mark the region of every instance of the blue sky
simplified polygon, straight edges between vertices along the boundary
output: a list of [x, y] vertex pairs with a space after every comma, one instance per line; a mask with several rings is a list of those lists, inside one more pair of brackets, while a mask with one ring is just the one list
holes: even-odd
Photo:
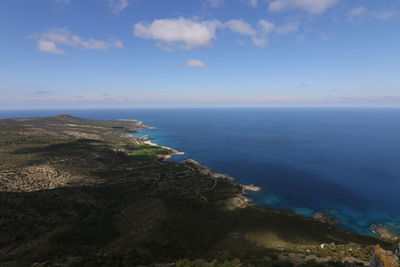
[[256, 106], [400, 106], [400, 1], [395, 0], [107, 0], [6, 0], [0, 6], [0, 108], [163, 107]]

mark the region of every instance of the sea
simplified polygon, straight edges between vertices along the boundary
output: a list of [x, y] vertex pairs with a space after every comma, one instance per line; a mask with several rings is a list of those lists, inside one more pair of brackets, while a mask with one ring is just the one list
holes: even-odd
[[0, 110], [0, 118], [48, 116], [60, 114], [66, 114], [93, 119], [135, 119], [155, 128], [141, 131], [138, 135], [146, 135], [155, 143], [177, 149], [186, 154], [174, 156], [171, 160], [180, 161], [190, 158], [210, 167], [213, 171], [230, 175], [243, 184], [252, 184], [262, 187], [261, 191], [248, 193], [254, 204], [272, 208], [288, 210], [304, 216], [313, 217], [318, 211], [327, 214], [339, 220], [339, 225], [349, 231], [361, 234], [371, 235], [373, 226], [386, 226], [395, 234], [400, 234], [400, 109], [392, 108], [199, 108], [195, 109], [173, 108], [155, 109], [20, 110]]

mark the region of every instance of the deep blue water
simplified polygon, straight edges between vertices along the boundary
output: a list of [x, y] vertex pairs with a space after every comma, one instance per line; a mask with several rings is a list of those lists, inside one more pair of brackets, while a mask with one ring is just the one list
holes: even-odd
[[369, 234], [371, 224], [389, 224], [395, 231], [400, 229], [400, 109], [340, 109], [306, 108], [239, 108], [237, 109], [151, 109], [111, 110], [70, 110], [0, 111], [0, 118], [53, 115], [63, 113], [94, 119], [137, 119], [157, 129], [144, 131], [154, 142], [184, 151], [185, 155], [175, 159], [193, 158], [210, 167], [215, 171], [229, 174], [242, 183], [260, 185], [264, 190], [250, 195], [256, 204], [270, 207], [287, 209], [306, 216], [311, 216], [318, 211], [328, 211], [339, 219], [343, 227], [358, 233]]

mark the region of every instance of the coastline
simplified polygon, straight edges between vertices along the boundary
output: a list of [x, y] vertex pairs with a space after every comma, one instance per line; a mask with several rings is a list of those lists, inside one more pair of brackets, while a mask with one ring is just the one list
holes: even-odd
[[[64, 116], [41, 119], [31, 119], [31, 125], [27, 126], [22, 122], [24, 133], [35, 133], [41, 128], [33, 151], [46, 149], [46, 158], [41, 154], [29, 153], [39, 160], [39, 165], [24, 154], [18, 154], [2, 153], [5, 162], [21, 164], [10, 167], [3, 167], [3, 181], [14, 183], [12, 188], [5, 184], [0, 212], [12, 216], [4, 216], [5, 224], [11, 226], [2, 236], [0, 256], [9, 257], [9, 243], [15, 244], [14, 254], [6, 260], [41, 262], [65, 262], [63, 255], [69, 257], [72, 245], [77, 252], [76, 256], [87, 262], [87, 255], [94, 255], [94, 262], [100, 263], [118, 260], [115, 255], [120, 255], [122, 265], [137, 265], [137, 256], [144, 258], [148, 264], [170, 262], [186, 257], [215, 258], [220, 256], [219, 251], [225, 251], [234, 257], [252, 263], [256, 260], [262, 266], [273, 260], [275, 265], [285, 260], [295, 263], [304, 264], [310, 256], [319, 261], [328, 261], [365, 263], [370, 253], [369, 245], [382, 244], [383, 248], [391, 246], [388, 242], [347, 232], [342, 229], [287, 211], [260, 206], [250, 200], [245, 193], [261, 189], [253, 185], [244, 186], [236, 183], [235, 179], [225, 174], [213, 173], [211, 169], [193, 160], [177, 161], [162, 161], [158, 154], [169, 153], [164, 149], [150, 147], [148, 141], [154, 146], [160, 147], [155, 142], [134, 137], [133, 133], [140, 131], [136, 123], [105, 121], [90, 121]], [[18, 124], [11, 120], [4, 123], [10, 141], [16, 140], [13, 134], [21, 131]], [[70, 127], [65, 122], [82, 125], [73, 133], [74, 141], [64, 134]], [[29, 144], [29, 140], [16, 147], [10, 142], [9, 151], [19, 151]], [[97, 133], [99, 141], [83, 139], [78, 137]], [[40, 232], [32, 236], [32, 225], [38, 225]], [[25, 251], [27, 244], [31, 249], [21, 258], [21, 250]], [[60, 144], [68, 153], [58, 153]], [[55, 232], [59, 233], [49, 240], [44, 239]], [[60, 181], [54, 187], [48, 182]], [[22, 242], [15, 240], [15, 231]], [[155, 257], [148, 261], [149, 252]], [[45, 242], [37, 244], [38, 237]], [[188, 249], [193, 253], [181, 254]], [[154, 140], [159, 140], [158, 135], [154, 135]], [[59, 229], [68, 229], [60, 234]], [[65, 245], [65, 236], [70, 242]], [[49, 134], [58, 138], [50, 139]], [[109, 253], [103, 254], [105, 247]], [[354, 256], [351, 250], [358, 251]], [[204, 246], [202, 252], [197, 249]], [[176, 255], [172, 260], [169, 255]], [[19, 183], [28, 180], [27, 184]], [[88, 123], [95, 127], [87, 127]]]
[[[182, 155], [186, 153], [174, 149], [170, 147], [160, 145], [151, 141], [148, 136], [143, 136], [145, 137], [138, 137], [140, 138], [134, 137], [136, 138], [143, 144], [147, 145], [164, 149], [168, 151], [168, 154], [160, 154], [158, 155], [161, 160], [165, 161], [171, 158], [172, 156], [177, 155]], [[145, 128], [148, 129], [150, 128]]]
[[[159, 157], [161, 160], [165, 161], [171, 158], [172, 156], [177, 155], [181, 155], [185, 154], [185, 153], [172, 148], [167, 146], [163, 146], [153, 142], [150, 139], [147, 135], [137, 137], [132, 134], [128, 134], [128, 136], [135, 138], [135, 139], [143, 144], [155, 147], [162, 148], [168, 151], [170, 153], [163, 155], [165, 154], [160, 154]], [[136, 130], [138, 129], [145, 129], [149, 130], [156, 129], [156, 127], [149, 126], [144, 124], [143, 121], [138, 120], [126, 119], [119, 119], [116, 121], [125, 121], [134, 122], [138, 124], [138, 128], [133, 128], [136, 132], [135, 134], [141, 133]]]
[[[209, 167], [205, 166], [193, 159], [187, 159], [181, 162], [188, 162], [209, 173], [210, 177], [214, 179], [226, 179], [240, 186], [241, 192], [237, 193], [234, 197], [225, 200], [224, 204], [231, 209], [244, 208], [250, 205], [259, 207], [264, 209], [273, 210], [273, 211], [293, 214], [294, 216], [298, 216], [317, 221], [331, 225], [336, 227], [338, 225], [338, 221], [326, 214], [322, 212], [316, 212], [313, 217], [309, 217], [297, 214], [291, 211], [286, 210], [277, 208], [272, 208], [256, 205], [253, 200], [253, 199], [248, 196], [251, 192], [258, 192], [262, 190], [262, 188], [256, 185], [252, 184], [243, 184], [237, 183], [235, 178], [227, 174], [216, 173], [212, 171]], [[182, 155], [186, 153], [184, 152], [178, 151], [173, 148], [167, 146], [163, 146], [151, 141], [149, 135], [145, 135], [139, 137], [131, 136], [143, 144], [155, 147], [162, 148], [168, 151], [169, 153], [164, 155], [159, 153], [159, 160], [166, 161], [175, 155]], [[155, 129], [157, 128], [145, 125], [140, 121], [134, 121], [139, 122], [143, 129]]]
[[[226, 179], [240, 186], [241, 192], [237, 194], [233, 198], [227, 199], [225, 204], [227, 204], [236, 208], [243, 208], [249, 205], [254, 205], [252, 199], [247, 196], [250, 192], [258, 192], [262, 190], [262, 188], [253, 184], [249, 184], [249, 185], [237, 183], [235, 178], [227, 174], [217, 173], [213, 172], [210, 168], [206, 166], [201, 164], [193, 159], [187, 159], [181, 162], [189, 162], [194, 165], [197, 165], [199, 168], [207, 170], [213, 179]], [[147, 135], [138, 137], [132, 136], [138, 140], [143, 144], [155, 147], [162, 148], [168, 151], [169, 153], [164, 155], [162, 154], [158, 155], [161, 161], [166, 161], [175, 155], [184, 155], [186, 152], [179, 151], [173, 148], [166, 146], [160, 145], [150, 140], [150, 137]], [[155, 127], [144, 125], [143, 121], [133, 120], [130, 121], [134, 121], [144, 128], [140, 129], [157, 129]]]
[[170, 159], [172, 156], [177, 155], [182, 155], [186, 153], [182, 152], [181, 152], [174, 149], [170, 147], [159, 145], [149, 140], [145, 140], [147, 141], [143, 141], [143, 144], [145, 144], [156, 147], [162, 148], [168, 151], [169, 153], [170, 154], [163, 155], [159, 155], [160, 159], [161, 157], [163, 161]]
[[[293, 211], [277, 208], [266, 207], [255, 204], [253, 199], [248, 196], [252, 192], [258, 192], [262, 190], [262, 187], [252, 184], [241, 184], [237, 182], [235, 178], [227, 174], [215, 173], [208, 167], [199, 163], [192, 159], [186, 159], [181, 162], [191, 162], [203, 169], [207, 169], [210, 175], [214, 179], [227, 179], [240, 186], [241, 192], [237, 194], [232, 198], [226, 200], [225, 204], [234, 208], [243, 208], [251, 205], [274, 211], [286, 213], [291, 213], [296, 216], [299, 216], [330, 225], [334, 227], [337, 227], [345, 231], [350, 231], [345, 227], [340, 226], [340, 221], [329, 213], [323, 210], [317, 211], [311, 216], [306, 216], [298, 214]], [[166, 154], [160, 154], [159, 157], [161, 161], [166, 161], [175, 155], [184, 155], [185, 153], [170, 147], [160, 145], [150, 140], [149, 136], [146, 135], [138, 137], [133, 137], [140, 141], [143, 144], [165, 149], [170, 153]], [[392, 232], [390, 226], [380, 225], [371, 225], [370, 234], [366, 234], [366, 235], [388, 240], [399, 240], [399, 237]], [[133, 120], [141, 126], [141, 129], [155, 129], [157, 128], [145, 125], [141, 121]], [[359, 235], [361, 233], [352, 232]]]

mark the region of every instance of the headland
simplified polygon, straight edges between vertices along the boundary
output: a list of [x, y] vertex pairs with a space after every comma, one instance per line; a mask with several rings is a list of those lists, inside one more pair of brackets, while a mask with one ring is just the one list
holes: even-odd
[[249, 205], [249, 201], [243, 196], [244, 190], [260, 190], [255, 186], [243, 186], [227, 175], [214, 173], [208, 168], [193, 160], [178, 162], [165, 161], [166, 157], [177, 152], [170, 148], [158, 146], [130, 135], [145, 127], [140, 122], [131, 120], [101, 121], [78, 118], [66, 115], [45, 118], [28, 118], [0, 120], [0, 252], [0, 264], [11, 266], [156, 266], [195, 266], [196, 259], [210, 267], [207, 262], [232, 264], [227, 266], [283, 266], [317, 264], [336, 266], [353, 264], [368, 265], [374, 245], [379, 244], [382, 248], [391, 249], [392, 243], [387, 240], [353, 234], [326, 222], [296, 215], [290, 212]]

